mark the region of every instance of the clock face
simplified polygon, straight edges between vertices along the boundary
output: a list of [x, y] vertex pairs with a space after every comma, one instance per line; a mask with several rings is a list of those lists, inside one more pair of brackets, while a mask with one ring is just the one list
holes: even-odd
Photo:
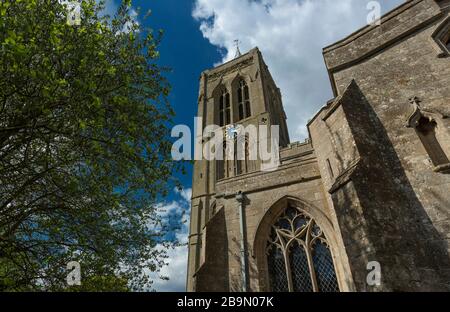
[[239, 126], [236, 126], [231, 124], [226, 126], [226, 136], [228, 139], [232, 139], [236, 137], [239, 133]]

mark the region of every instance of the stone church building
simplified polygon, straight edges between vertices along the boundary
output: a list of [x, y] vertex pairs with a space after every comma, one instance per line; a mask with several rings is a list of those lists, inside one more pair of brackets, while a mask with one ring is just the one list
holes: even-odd
[[450, 0], [409, 0], [383, 16], [379, 25], [369, 25], [322, 50], [334, 95], [308, 122], [309, 139], [302, 143], [290, 143], [281, 95], [257, 47], [227, 63], [201, 73], [198, 112], [204, 125], [215, 124], [225, 127], [230, 124], [279, 125], [280, 166], [274, 171], [261, 171], [259, 161], [248, 162], [196, 160], [194, 166], [187, 285], [187, 291], [450, 291], [450, 4]]

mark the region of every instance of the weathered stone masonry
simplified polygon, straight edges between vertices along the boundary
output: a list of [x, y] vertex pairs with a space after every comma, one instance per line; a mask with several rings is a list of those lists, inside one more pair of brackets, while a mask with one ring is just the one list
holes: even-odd
[[[257, 48], [227, 63], [201, 73], [198, 112], [205, 125], [217, 123], [218, 113], [217, 91], [221, 88], [230, 89], [232, 122], [246, 124], [279, 124], [281, 129], [280, 150], [281, 166], [274, 172], [260, 172], [258, 162], [248, 171], [217, 179], [217, 162], [202, 160], [194, 163], [191, 223], [187, 285], [187, 291], [239, 291], [243, 289], [241, 258], [239, 203], [236, 199], [237, 192], [245, 193], [244, 214], [245, 227], [244, 232], [247, 262], [247, 291], [271, 291], [275, 286], [266, 248], [272, 226], [288, 207], [296, 207], [312, 218], [322, 231], [330, 251], [336, 280], [340, 291], [450, 291], [450, 117], [450, 52], [447, 47], [450, 39], [450, 0], [409, 0], [381, 18], [381, 25], [367, 26], [323, 50], [324, 57], [335, 98], [329, 101], [308, 123], [310, 137], [305, 143], [290, 143], [281, 101], [281, 92], [276, 86]], [[243, 78], [248, 86], [252, 112], [250, 117], [239, 120], [234, 85]], [[371, 286], [366, 283], [368, 261], [377, 261], [381, 264], [382, 278], [380, 286]], [[320, 290], [320, 271], [310, 274], [315, 290]], [[298, 276], [290, 272], [294, 281], [289, 284], [291, 291]]]

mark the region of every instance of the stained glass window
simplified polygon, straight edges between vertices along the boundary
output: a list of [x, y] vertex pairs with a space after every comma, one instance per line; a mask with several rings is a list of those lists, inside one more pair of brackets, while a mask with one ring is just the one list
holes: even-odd
[[332, 257], [326, 237], [320, 228], [310, 216], [300, 209], [293, 207], [288, 207], [279, 218], [272, 227], [270, 237], [267, 243], [266, 250], [270, 286], [272, 291], [279, 292], [287, 291], [306, 292], [338, 292], [339, 290]]
[[306, 253], [303, 247], [296, 242], [295, 241], [289, 251], [289, 259], [291, 270], [292, 280], [294, 291], [303, 292], [312, 292], [313, 290], [310, 274], [308, 267], [308, 262]]
[[271, 282], [272, 290], [276, 292], [288, 292], [288, 286], [286, 274], [285, 264], [284, 257], [280, 249], [273, 247], [269, 252], [269, 272], [272, 277]]
[[334, 270], [334, 267], [331, 254], [329, 249], [323, 243], [319, 241], [315, 245], [312, 251], [313, 262], [319, 290], [325, 292], [338, 292], [339, 290]]

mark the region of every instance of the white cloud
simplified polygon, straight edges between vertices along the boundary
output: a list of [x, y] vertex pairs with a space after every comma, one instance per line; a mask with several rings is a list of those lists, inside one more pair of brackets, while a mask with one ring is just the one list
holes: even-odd
[[178, 188], [174, 188], [174, 195], [176, 195], [175, 199], [169, 202], [165, 202], [157, 204], [156, 208], [160, 216], [164, 218], [171, 214], [179, 214], [189, 209], [190, 205], [192, 190], [191, 188], [184, 189], [180, 190]]
[[129, 15], [131, 18], [131, 20], [126, 22], [124, 26], [123, 27], [122, 32], [127, 33], [128, 33], [131, 31], [132, 31], [134, 24], [139, 25], [138, 18], [138, 14], [136, 10], [132, 8], [131, 7], [129, 14]]
[[[166, 260], [167, 265], [162, 268], [159, 273], [151, 273], [153, 280], [152, 288], [158, 292], [179, 291], [185, 291], [187, 266], [188, 251], [187, 246], [182, 246], [169, 250], [167, 253], [168, 258]], [[168, 276], [170, 280], [164, 280], [159, 278], [159, 276]], [[187, 242], [187, 234], [183, 235], [183, 239]]]
[[[104, 1], [104, 9], [102, 10], [102, 14], [107, 15], [111, 18], [113, 18], [116, 14], [119, 8], [120, 2], [120, 0], [108, 0]], [[133, 27], [133, 23], [135, 23], [139, 26], [138, 16], [138, 12], [132, 7], [130, 7], [129, 14], [130, 18], [131, 16], [131, 21], [126, 22], [122, 29], [119, 33], [126, 33], [130, 32]], [[97, 0], [97, 4], [99, 1]]]
[[106, 15], [110, 15], [108, 16], [113, 17], [115, 13], [116, 13], [119, 6], [118, 5], [114, 0], [106, 0], [104, 3], [104, 14]]
[[171, 214], [176, 213], [178, 213], [183, 210], [183, 205], [181, 205], [179, 201], [170, 201], [172, 202], [164, 203], [160, 203], [156, 205], [156, 208], [158, 212], [159, 216], [161, 216], [163, 218], [167, 217]]
[[[234, 40], [239, 39], [241, 43], [241, 51], [244, 52], [258, 45], [275, 80], [283, 95], [283, 102], [288, 118], [291, 140], [301, 140], [307, 136], [306, 123], [332, 96], [329, 80], [322, 56], [322, 48], [348, 35], [366, 24], [369, 11], [366, 6], [371, 0], [225, 0], [197, 0], [192, 14], [194, 18], [200, 22], [200, 30], [210, 43], [226, 51], [222, 61], [233, 59], [235, 53]], [[380, 2], [383, 13], [404, 2], [404, 0], [385, 0]]]
[[[165, 261], [167, 265], [161, 268], [160, 272], [150, 274], [153, 281], [152, 288], [157, 291], [185, 291], [187, 267], [187, 261], [188, 253], [187, 246], [184, 245], [167, 251], [168, 258]], [[184, 219], [184, 223], [180, 231], [176, 233], [176, 237], [181, 244], [186, 244], [188, 240], [188, 232], [190, 204], [192, 189], [190, 188], [179, 190], [175, 187], [174, 191], [175, 199], [167, 203], [162, 203], [157, 206], [160, 215], [164, 218], [172, 214], [181, 215], [183, 211], [185, 212]], [[169, 277], [169, 280], [160, 279], [159, 276], [165, 276]]]
[[180, 195], [181, 195], [184, 200], [189, 203], [190, 203], [192, 194], [192, 189], [190, 188], [180, 190], [177, 188], [175, 188], [175, 192]]

